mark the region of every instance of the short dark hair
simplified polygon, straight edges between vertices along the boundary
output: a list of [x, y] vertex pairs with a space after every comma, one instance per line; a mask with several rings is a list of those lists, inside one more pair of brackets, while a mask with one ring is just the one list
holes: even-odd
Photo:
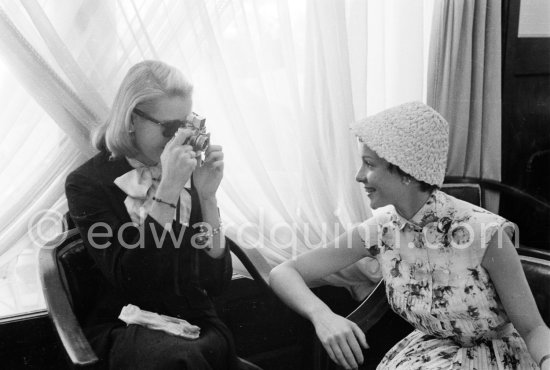
[[400, 167], [391, 163], [388, 163], [388, 167], [389, 171], [393, 172], [397, 172], [401, 177], [408, 177], [418, 182], [420, 186], [420, 190], [424, 192], [431, 192], [437, 189], [439, 189], [439, 186], [426, 183], [426, 182], [419, 180], [416, 179], [412, 176], [403, 171]]

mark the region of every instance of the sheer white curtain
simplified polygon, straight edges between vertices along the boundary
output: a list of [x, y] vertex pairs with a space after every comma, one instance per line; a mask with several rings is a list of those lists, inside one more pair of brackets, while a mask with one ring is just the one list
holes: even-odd
[[[28, 222], [37, 212], [53, 208], [64, 211], [63, 184], [66, 173], [93, 153], [86, 141], [90, 131], [104, 116], [121, 79], [129, 67], [140, 60], [158, 58], [178, 67], [195, 83], [194, 110], [205, 115], [213, 141], [223, 145], [226, 156], [226, 172], [219, 198], [222, 215], [228, 234], [245, 247], [257, 247], [272, 265], [330, 239], [369, 215], [368, 202], [354, 183], [354, 173], [358, 163], [356, 144], [347, 129], [349, 122], [392, 105], [414, 99], [423, 101], [430, 6], [427, 1], [328, 1], [228, 0], [224, 1], [128, 0], [73, 0], [57, 1], [19, 0], [1, 6], [4, 78], [16, 78], [17, 94], [3, 91], [9, 98], [9, 109], [1, 113], [2, 127], [19, 135], [2, 143], [2, 151], [11, 153], [0, 164], [3, 181], [12, 185], [12, 193], [1, 194], [11, 202], [1, 215], [11, 226], [0, 229], [1, 264], [13, 266], [16, 240], [29, 244]], [[40, 123], [57, 134], [43, 135], [31, 127], [21, 128], [21, 119], [28, 125]], [[23, 118], [21, 106], [31, 106], [34, 116]], [[38, 143], [48, 148], [47, 155], [32, 152]], [[347, 276], [360, 272], [370, 266], [364, 265]]]
[[[4, 209], [0, 216], [0, 291], [0, 315], [31, 310], [42, 306], [36, 274], [36, 246], [61, 230], [60, 219], [66, 210], [63, 185], [69, 171], [94, 152], [88, 142], [89, 129], [95, 125], [107, 111], [107, 107], [92, 87], [79, 64], [68, 51], [70, 45], [61, 40], [46, 12], [47, 8], [32, 0], [6, 2], [0, 8], [0, 42], [2, 53], [0, 62], [4, 108], [0, 114], [4, 134], [1, 140], [2, 159], [0, 163], [1, 178], [5, 185], [0, 197]], [[75, 12], [76, 7], [69, 6], [55, 11], [64, 13]], [[80, 33], [76, 30], [64, 34]], [[40, 227], [36, 227], [38, 219]]]
[[[191, 75], [197, 87], [195, 98], [197, 110], [208, 113], [209, 126], [213, 131], [213, 140], [222, 141], [226, 155], [226, 173], [220, 198], [220, 204], [228, 235], [244, 247], [257, 247], [272, 265], [328, 241], [369, 215], [368, 204], [354, 180], [358, 157], [356, 145], [348, 130], [351, 121], [389, 106], [410, 100], [422, 100], [425, 93], [425, 72], [431, 10], [428, 3], [421, 1], [408, 2], [405, 6], [399, 1], [316, 1], [302, 2], [246, 1], [230, 1], [209, 14], [207, 8], [197, 11], [196, 38], [191, 49], [202, 62], [198, 68], [191, 66]], [[354, 285], [377, 266], [364, 261], [340, 276], [329, 279], [336, 284]], [[365, 294], [364, 286], [356, 285], [357, 295]]]

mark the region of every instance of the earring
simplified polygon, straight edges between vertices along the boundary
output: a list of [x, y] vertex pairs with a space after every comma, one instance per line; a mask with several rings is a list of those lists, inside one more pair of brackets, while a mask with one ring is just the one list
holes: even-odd
[[408, 184], [409, 186], [411, 182], [411, 178], [410, 177], [406, 177], [403, 179], [403, 183], [408, 186]]
[[128, 130], [129, 135], [130, 134], [134, 134], [135, 133], [135, 129], [132, 125], [132, 128]]

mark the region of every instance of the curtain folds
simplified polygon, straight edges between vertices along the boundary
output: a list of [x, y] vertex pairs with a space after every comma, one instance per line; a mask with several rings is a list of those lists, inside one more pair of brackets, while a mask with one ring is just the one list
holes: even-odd
[[440, 112], [450, 122], [450, 147], [447, 173], [450, 175], [479, 177], [500, 180], [501, 140], [501, 8], [500, 3], [486, 0], [455, 0], [436, 2], [434, 9], [433, 28], [429, 60], [428, 87], [427, 103]]
[[[41, 162], [39, 157], [24, 161], [15, 174], [11, 175], [10, 165], [22, 160], [21, 156], [30, 154], [19, 151], [19, 147], [13, 152], [11, 162], [7, 161], [0, 170], [2, 175], [11, 178], [8, 182], [17, 185], [17, 181], [22, 181], [20, 186], [5, 193], [3, 199], [4, 211], [0, 216], [0, 266], [14, 254], [15, 245], [23, 246], [22, 240], [27, 240], [26, 236], [29, 221], [36, 212], [48, 209], [63, 195], [63, 186], [59, 178], [75, 161], [93, 153], [88, 140], [89, 128], [85, 125], [91, 125], [96, 118], [74, 91], [60, 78], [22, 35], [4, 11], [0, 8], [0, 45], [3, 51], [4, 61], [17, 79], [40, 105], [59, 125], [62, 130], [69, 136], [79, 149], [77, 151], [74, 144], [60, 141], [57, 147], [41, 153], [38, 146], [31, 154], [44, 155]], [[23, 146], [48, 140], [48, 136], [35, 136], [31, 131], [24, 135], [16, 135], [20, 140], [14, 144]], [[13, 248], [9, 256], [3, 253]], [[12, 124], [20, 122], [16, 119]], [[2, 144], [7, 146], [12, 143]]]
[[86, 155], [91, 155], [93, 151], [89, 142], [89, 130], [94, 124], [97, 118], [70, 86], [59, 76], [23, 36], [4, 11], [0, 8], [0, 44], [4, 51], [3, 56], [12, 71], [24, 87], [61, 128], [81, 149]]
[[98, 97], [97, 88], [92, 87], [58, 35], [40, 5], [34, 1], [9, 2], [0, 7], [0, 44], [2, 51], [2, 85], [10, 90], [3, 93], [7, 108], [0, 112], [6, 135], [1, 139], [3, 157], [0, 163], [0, 176], [6, 185], [1, 196], [4, 211], [0, 215], [0, 276], [4, 278], [0, 284], [1, 302], [0, 315], [18, 313], [43, 307], [43, 302], [36, 273], [36, 249], [60, 231], [62, 218], [67, 209], [64, 199], [64, 180], [69, 172], [95, 152], [89, 141], [90, 132], [105, 115], [107, 107]]
[[[359, 163], [357, 147], [348, 129], [349, 122], [393, 105], [410, 100], [422, 100], [425, 93], [426, 54], [432, 1], [364, 0], [281, 1], [271, 0], [206, 0], [202, 1], [104, 0], [19, 0], [0, 6], [0, 42], [7, 74], [11, 73], [47, 114], [37, 112], [25, 119], [32, 131], [47, 124], [59, 127], [56, 134], [42, 137], [50, 146], [42, 163], [36, 158], [24, 166], [33, 173], [25, 177], [26, 187], [0, 217], [10, 221], [0, 231], [0, 269], [18, 253], [12, 246], [33, 239], [35, 229], [25, 226], [35, 214], [48, 209], [64, 210], [63, 181], [69, 171], [95, 152], [89, 144], [89, 133], [106, 115], [119, 83], [130, 66], [144, 59], [160, 59], [179, 68], [194, 84], [194, 110], [206, 116], [213, 143], [223, 144], [226, 157], [226, 169], [219, 196], [220, 209], [228, 235], [245, 248], [257, 248], [272, 266], [327, 241], [369, 216], [368, 201], [353, 179]], [[357, 286], [355, 292], [359, 297], [366, 292], [357, 283], [376, 275], [376, 266], [363, 262], [331, 280], [334, 284]], [[10, 131], [17, 133], [14, 146], [33, 143], [15, 125], [16, 109], [1, 116]], [[10, 103], [14, 108], [29, 97], [22, 92], [12, 97]], [[14, 161], [0, 158], [0, 175], [8, 175], [7, 166]]]

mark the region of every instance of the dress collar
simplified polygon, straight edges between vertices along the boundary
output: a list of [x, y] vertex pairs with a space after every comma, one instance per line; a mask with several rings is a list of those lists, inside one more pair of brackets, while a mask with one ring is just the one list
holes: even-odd
[[414, 230], [418, 231], [423, 229], [424, 226], [438, 219], [438, 209], [443, 209], [437, 205], [442, 205], [444, 196], [441, 191], [435, 190], [430, 195], [426, 201], [418, 211], [409, 219], [407, 219], [398, 213], [396, 209], [393, 217], [392, 220], [398, 227], [401, 230], [408, 225]]

